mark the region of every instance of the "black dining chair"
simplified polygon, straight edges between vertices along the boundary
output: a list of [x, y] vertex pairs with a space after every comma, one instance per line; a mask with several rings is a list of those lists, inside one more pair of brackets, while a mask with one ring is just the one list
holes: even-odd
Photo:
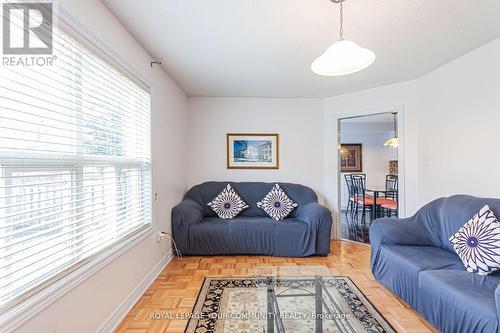
[[398, 186], [398, 176], [396, 175], [386, 175], [385, 188], [387, 192], [387, 197], [389, 197], [392, 199], [397, 200]]
[[358, 219], [358, 212], [361, 207], [362, 214], [362, 222], [365, 218], [365, 214], [367, 210], [371, 210], [374, 204], [373, 197], [366, 194], [366, 175], [362, 174], [353, 174], [351, 176], [355, 194], [354, 197], [355, 201], [354, 206], [354, 216]]
[[346, 212], [346, 218], [349, 213], [350, 213], [352, 219], [354, 212], [355, 196], [356, 194], [354, 190], [354, 187], [352, 178], [352, 174], [344, 174], [344, 176], [346, 183], [348, 191], [347, 205]]
[[361, 173], [357, 173], [355, 174], [344, 174], [344, 176], [349, 194], [347, 207], [346, 212], [346, 217], [349, 212], [351, 213], [351, 218], [353, 217], [354, 213], [354, 207], [356, 203], [356, 197], [357, 193], [354, 186], [352, 178], [352, 176], [362, 177], [363, 179], [363, 187], [366, 179], [366, 175]]
[[383, 210], [385, 216], [393, 217], [393, 212], [397, 218], [398, 214], [398, 175], [387, 175], [385, 184], [386, 192], [385, 198], [380, 201], [381, 205], [381, 209]]

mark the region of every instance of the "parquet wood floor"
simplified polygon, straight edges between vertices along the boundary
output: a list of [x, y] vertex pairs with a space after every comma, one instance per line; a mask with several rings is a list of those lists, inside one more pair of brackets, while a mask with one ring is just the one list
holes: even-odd
[[174, 333], [183, 332], [188, 319], [150, 319], [150, 313], [189, 313], [192, 309], [205, 276], [218, 277], [255, 276], [254, 267], [263, 266], [312, 266], [317, 265], [326, 266], [333, 275], [349, 276], [369, 300], [399, 333], [416, 333], [437, 332], [434, 327], [413, 310], [403, 301], [395, 296], [376, 281], [370, 271], [369, 262], [370, 248], [366, 245], [343, 241], [332, 241], [331, 246], [332, 253], [327, 257], [293, 258], [279, 258], [263, 256], [202, 256], [178, 258], [173, 259], [129, 313], [116, 330], [115, 333]]

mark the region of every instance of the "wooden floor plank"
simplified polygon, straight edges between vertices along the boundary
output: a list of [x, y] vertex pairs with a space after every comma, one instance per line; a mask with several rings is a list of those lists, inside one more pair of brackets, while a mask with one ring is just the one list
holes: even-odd
[[395, 296], [376, 281], [370, 271], [369, 261], [370, 251], [369, 246], [352, 242], [338, 241], [332, 241], [331, 245], [332, 253], [327, 257], [295, 258], [278, 258], [262, 256], [193, 256], [173, 259], [121, 323], [115, 332], [120, 333], [166, 333], [183, 333], [188, 320], [178, 318], [168, 319], [150, 319], [150, 313], [189, 313], [192, 309], [205, 276], [222, 277], [254, 276], [256, 271], [265, 271], [263, 267], [282, 266], [296, 266], [300, 271], [300, 266], [321, 266], [333, 275], [349, 276], [367, 298], [398, 332], [405, 333], [415, 333], [438, 332], [430, 324], [402, 300]]

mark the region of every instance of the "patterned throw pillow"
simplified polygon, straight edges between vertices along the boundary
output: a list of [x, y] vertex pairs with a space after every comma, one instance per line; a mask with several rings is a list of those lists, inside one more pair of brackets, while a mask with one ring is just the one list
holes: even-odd
[[206, 205], [210, 206], [221, 219], [231, 219], [235, 217], [243, 210], [249, 207], [235, 191], [232, 187], [228, 184], [224, 190], [215, 198], [210, 202]]
[[500, 223], [487, 204], [482, 209], [467, 222], [453, 235], [449, 239], [453, 246], [455, 251], [461, 259], [466, 267], [467, 271], [481, 275], [487, 275], [500, 269]]
[[288, 216], [293, 209], [299, 205], [293, 202], [286, 194], [277, 183], [276, 183], [269, 193], [259, 202], [257, 204], [258, 207], [262, 209], [272, 218], [276, 220], [281, 220]]

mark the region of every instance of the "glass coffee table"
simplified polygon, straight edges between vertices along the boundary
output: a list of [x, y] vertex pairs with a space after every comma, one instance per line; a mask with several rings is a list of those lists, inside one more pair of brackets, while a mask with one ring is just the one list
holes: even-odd
[[[267, 267], [255, 268], [255, 276], [244, 278], [222, 278], [214, 277], [206, 278], [193, 311], [193, 317], [189, 322], [185, 332], [192, 333], [249, 333], [254, 332], [263, 333], [309, 333], [330, 332], [334, 333], [381, 332], [394, 333], [393, 329], [371, 304], [348, 277], [332, 276], [328, 269], [317, 266], [313, 268], [303, 267]], [[296, 273], [300, 276], [290, 276]]]
[[263, 332], [271, 333], [300, 332], [363, 332], [364, 329], [357, 320], [349, 320], [352, 315], [346, 300], [339, 291], [338, 285], [345, 282], [337, 279], [330, 279], [326, 277], [318, 276], [309, 278], [299, 277], [268, 278], [264, 280], [256, 280], [257, 288], [262, 288], [265, 283], [267, 312], [266, 321], [266, 328]]

